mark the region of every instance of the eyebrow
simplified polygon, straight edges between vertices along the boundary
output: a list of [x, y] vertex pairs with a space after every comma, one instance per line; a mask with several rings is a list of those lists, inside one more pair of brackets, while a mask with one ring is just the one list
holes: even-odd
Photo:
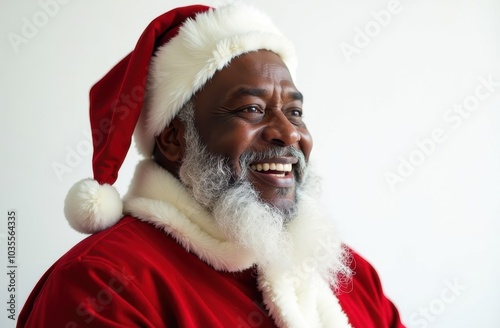
[[[230, 94], [231, 99], [232, 98], [238, 98], [243, 96], [247, 96], [264, 97], [268, 94], [268, 90], [261, 88], [253, 88], [241, 87], [236, 90]], [[287, 96], [294, 100], [297, 100], [303, 102], [304, 97], [302, 93], [298, 91], [291, 91], [287, 93]]]

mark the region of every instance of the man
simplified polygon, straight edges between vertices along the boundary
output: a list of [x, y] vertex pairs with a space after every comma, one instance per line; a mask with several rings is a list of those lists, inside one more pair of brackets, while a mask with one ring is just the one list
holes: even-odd
[[[91, 122], [93, 129], [104, 130], [106, 138], [94, 134], [93, 178], [81, 181], [70, 190], [65, 205], [65, 213], [71, 225], [80, 231], [94, 234], [77, 245], [51, 267], [34, 289], [19, 318], [18, 327], [398, 327], [402, 327], [397, 311], [383, 293], [376, 272], [366, 261], [343, 245], [330, 221], [318, 210], [316, 179], [307, 164], [313, 141], [302, 118], [303, 97], [292, 80], [295, 58], [293, 48], [265, 15], [241, 2], [214, 9], [201, 6], [178, 8], [159, 17], [145, 30], [134, 51], [110, 71], [91, 91]], [[139, 164], [123, 204], [112, 187], [129, 147], [132, 133], [145, 160]]]

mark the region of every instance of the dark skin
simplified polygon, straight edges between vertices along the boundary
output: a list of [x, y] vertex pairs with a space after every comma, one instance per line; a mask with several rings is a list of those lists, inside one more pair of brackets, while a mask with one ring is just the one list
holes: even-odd
[[[312, 139], [302, 119], [302, 96], [295, 86], [287, 68], [279, 56], [272, 52], [262, 50], [245, 54], [233, 59], [229, 65], [216, 73], [195, 96], [195, 125], [198, 130], [202, 143], [207, 146], [207, 151], [227, 157], [236, 177], [241, 174], [240, 157], [245, 151], [263, 151], [271, 145], [282, 147], [291, 146], [302, 152], [307, 160], [312, 148]], [[250, 182], [259, 193], [262, 200], [280, 209], [288, 209], [295, 203], [296, 180], [292, 171], [281, 170], [256, 171], [256, 165], [276, 164], [279, 169], [283, 165], [293, 165], [298, 161], [294, 157], [287, 155], [250, 164], [248, 178]], [[155, 156], [158, 163], [168, 171], [178, 177], [179, 168], [185, 151], [184, 124], [176, 117], [157, 138]], [[276, 193], [277, 188], [285, 189], [287, 193]]]

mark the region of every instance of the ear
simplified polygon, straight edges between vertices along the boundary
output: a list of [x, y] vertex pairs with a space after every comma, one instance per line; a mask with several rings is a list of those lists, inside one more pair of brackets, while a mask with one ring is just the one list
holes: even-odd
[[175, 163], [179, 162], [183, 158], [185, 147], [185, 141], [184, 134], [185, 130], [184, 123], [177, 117], [175, 117], [156, 139], [156, 145], [158, 150], [166, 160]]

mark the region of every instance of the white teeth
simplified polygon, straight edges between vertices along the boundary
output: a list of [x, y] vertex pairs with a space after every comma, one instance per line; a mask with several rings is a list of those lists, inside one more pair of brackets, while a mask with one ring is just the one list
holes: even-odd
[[[270, 171], [268, 170], [274, 171], [291, 172], [292, 170], [292, 164], [271, 163], [261, 163], [257, 164], [254, 164], [250, 166], [251, 169], [255, 171]], [[280, 176], [284, 176], [285, 173], [277, 173], [273, 175]]]

